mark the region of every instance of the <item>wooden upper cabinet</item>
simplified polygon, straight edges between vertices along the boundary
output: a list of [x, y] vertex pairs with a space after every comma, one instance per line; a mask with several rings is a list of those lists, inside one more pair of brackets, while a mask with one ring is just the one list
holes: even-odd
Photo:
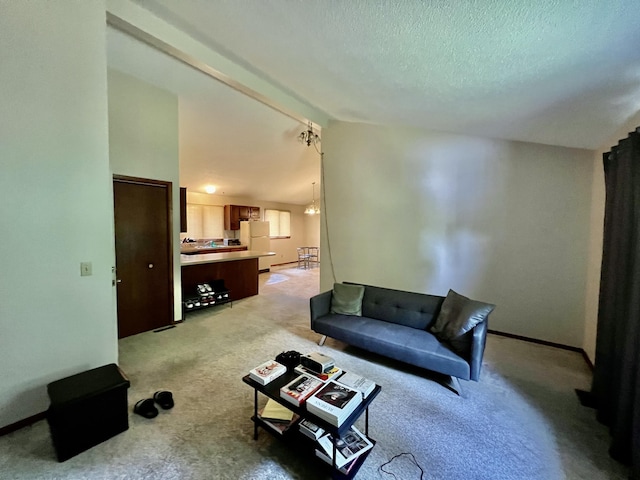
[[240, 230], [240, 221], [260, 220], [260, 207], [232, 205], [224, 205], [224, 230]]
[[229, 205], [224, 205], [224, 230], [239, 230], [239, 215], [238, 217], [239, 212], [237, 208], [232, 208], [235, 206]]
[[250, 212], [251, 207], [245, 206], [236, 206], [234, 207], [238, 209], [238, 215], [241, 221], [242, 220], [248, 220], [250, 217]]

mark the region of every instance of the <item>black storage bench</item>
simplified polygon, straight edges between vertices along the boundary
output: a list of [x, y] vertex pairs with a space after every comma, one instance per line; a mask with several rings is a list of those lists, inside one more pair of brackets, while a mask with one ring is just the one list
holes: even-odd
[[130, 382], [116, 364], [109, 364], [49, 383], [47, 387], [50, 402], [47, 417], [54, 446], [58, 457], [58, 461], [62, 462], [128, 429], [128, 413], [127, 392]]

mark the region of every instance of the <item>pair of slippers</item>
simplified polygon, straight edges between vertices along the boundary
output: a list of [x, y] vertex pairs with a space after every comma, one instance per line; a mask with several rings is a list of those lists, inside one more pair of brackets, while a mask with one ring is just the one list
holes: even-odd
[[163, 410], [171, 409], [174, 405], [172, 393], [168, 391], [158, 391], [153, 396], [153, 398], [144, 399], [137, 402], [134, 407], [134, 413], [138, 414], [149, 419], [156, 417], [159, 412], [155, 405], [156, 402]]

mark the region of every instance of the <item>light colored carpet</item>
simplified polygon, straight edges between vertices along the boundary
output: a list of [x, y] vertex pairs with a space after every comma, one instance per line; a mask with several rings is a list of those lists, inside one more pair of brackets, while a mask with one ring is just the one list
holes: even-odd
[[[625, 479], [629, 471], [608, 457], [608, 435], [606, 429], [595, 421], [593, 411], [580, 406], [573, 389], [589, 389], [591, 375], [580, 354], [490, 335], [480, 382], [461, 382], [467, 398], [461, 398], [431, 380], [427, 372], [384, 359], [330, 339], [321, 348], [316, 345], [319, 336], [309, 330], [309, 297], [318, 292], [318, 269], [277, 268], [260, 276], [260, 296], [190, 314], [184, 323], [160, 333], [151, 332], [120, 340], [120, 365], [129, 377], [130, 430], [62, 463], [57, 462], [45, 420], [0, 438], [0, 479], [326, 479], [314, 459], [299, 456], [263, 430], [257, 441], [253, 441], [253, 390], [240, 380], [249, 369], [285, 350], [320, 351], [333, 357], [338, 365], [371, 378], [382, 386], [382, 392], [370, 407], [370, 435], [378, 442], [356, 478], [368, 479], [394, 478], [379, 471], [379, 466], [401, 452], [412, 452], [425, 472], [425, 479]], [[176, 406], [150, 421], [132, 413], [133, 404], [161, 389], [173, 391]], [[420, 470], [403, 456], [385, 468], [403, 480], [420, 479]]]

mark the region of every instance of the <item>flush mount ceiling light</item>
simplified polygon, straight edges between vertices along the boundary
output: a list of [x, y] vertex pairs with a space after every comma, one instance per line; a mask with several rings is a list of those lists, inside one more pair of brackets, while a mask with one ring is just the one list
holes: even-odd
[[304, 213], [308, 215], [311, 215], [320, 214], [320, 210], [315, 201], [315, 183], [317, 182], [313, 182], [312, 185], [312, 204], [311, 204], [306, 208]]
[[307, 130], [300, 133], [298, 137], [299, 141], [306, 144], [308, 147], [312, 144], [316, 145], [321, 140], [319, 136], [313, 131], [313, 126], [310, 121], [308, 124]]
[[212, 194], [216, 192], [216, 187], [212, 185], [209, 185], [205, 186], [205, 192], [209, 194]]

